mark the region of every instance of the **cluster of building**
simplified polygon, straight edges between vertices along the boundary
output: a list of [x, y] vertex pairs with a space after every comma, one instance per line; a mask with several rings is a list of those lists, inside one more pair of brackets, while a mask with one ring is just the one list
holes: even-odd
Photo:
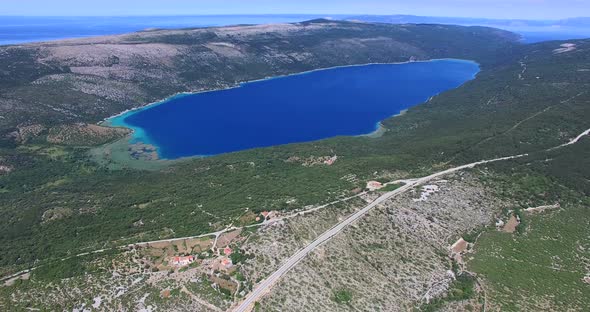
[[[223, 270], [227, 271], [233, 267], [233, 263], [230, 257], [233, 251], [229, 246], [225, 247], [225, 248], [218, 250], [218, 257], [214, 259], [204, 261], [203, 264], [207, 267], [214, 270]], [[197, 257], [190, 255], [188, 256], [175, 256], [170, 258], [170, 262], [168, 262], [174, 266], [181, 267], [187, 266], [197, 261]]]
[[172, 257], [171, 262], [173, 265], [178, 266], [186, 266], [191, 264], [195, 262], [195, 257], [191, 255], [189, 256], [178, 256]]

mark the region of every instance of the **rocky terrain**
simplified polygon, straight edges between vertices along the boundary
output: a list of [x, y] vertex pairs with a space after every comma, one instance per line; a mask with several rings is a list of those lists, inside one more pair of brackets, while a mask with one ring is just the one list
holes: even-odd
[[[450, 245], [463, 235], [492, 223], [496, 214], [508, 204], [497, 200], [492, 191], [484, 189], [473, 174], [461, 173], [448, 179], [434, 182], [440, 189], [425, 200], [419, 200], [423, 190], [419, 189], [384, 204], [315, 252], [289, 273], [259, 305], [263, 311], [313, 311], [320, 309], [327, 311], [370, 311], [380, 309], [390, 311], [407, 311], [446, 294], [459, 271], [453, 271]], [[334, 296], [343, 291], [351, 294], [350, 302], [340, 303]], [[274, 250], [268, 250], [265, 254], [281, 254]], [[288, 229], [297, 228], [302, 225], [292, 224]], [[285, 238], [277, 236], [276, 241], [280, 242]]]

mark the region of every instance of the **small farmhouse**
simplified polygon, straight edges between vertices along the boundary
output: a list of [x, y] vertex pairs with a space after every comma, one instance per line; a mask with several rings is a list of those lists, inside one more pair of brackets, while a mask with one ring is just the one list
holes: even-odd
[[179, 256], [173, 257], [171, 262], [173, 265], [180, 266], [185, 266], [190, 264], [194, 262], [195, 260], [194, 256], [190, 255], [192, 256]]

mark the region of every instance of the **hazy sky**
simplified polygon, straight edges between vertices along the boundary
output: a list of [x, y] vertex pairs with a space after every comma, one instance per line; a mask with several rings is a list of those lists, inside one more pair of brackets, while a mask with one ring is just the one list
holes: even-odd
[[99, 15], [103, 16], [122, 15], [179, 15], [236, 14], [270, 14], [293, 13], [316, 14], [405, 14], [439, 16], [452, 16], [537, 19], [555, 19], [590, 15], [590, 0], [0, 0], [0, 15], [73, 16]]

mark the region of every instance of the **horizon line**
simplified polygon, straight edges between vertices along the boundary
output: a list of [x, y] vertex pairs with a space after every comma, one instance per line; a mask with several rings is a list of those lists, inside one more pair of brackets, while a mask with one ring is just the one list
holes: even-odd
[[160, 15], [156, 14], [133, 14], [99, 15], [32, 15], [10, 14], [4, 14], [0, 13], [0, 17], [40, 18], [110, 18], [133, 17], [214, 17], [227, 16], [227, 17], [236, 16], [315, 16], [327, 18], [334, 16], [343, 17], [368, 16], [378, 16], [382, 17], [397, 16], [419, 17], [434, 18], [481, 19], [489, 20], [508, 21], [520, 20], [521, 21], [560, 21], [572, 19], [579, 19], [590, 18], [590, 16], [576, 16], [551, 19], [517, 18], [478, 17], [454, 16], [418, 15], [410, 14], [383, 14], [353, 13], [349, 14], [343, 13], [330, 14], [314, 13], [242, 13], [216, 14], [164, 14]]

